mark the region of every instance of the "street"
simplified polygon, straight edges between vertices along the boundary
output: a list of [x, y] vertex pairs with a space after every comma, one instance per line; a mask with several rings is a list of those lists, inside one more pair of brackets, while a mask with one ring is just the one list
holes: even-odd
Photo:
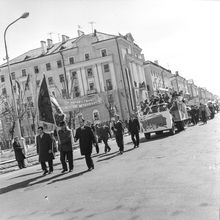
[[100, 145], [100, 154], [93, 154], [95, 169], [88, 173], [84, 158], [80, 156], [79, 150], [74, 151], [74, 169], [72, 173], [61, 174], [62, 168], [58, 156], [55, 161], [54, 174], [42, 176], [42, 172], [39, 164], [28, 168], [0, 175], [0, 220], [11, 219], [39, 219], [70, 220], [74, 219], [115, 220], [169, 220], [173, 219], [184, 220], [220, 220], [220, 215], [219, 211], [220, 181], [219, 175], [220, 169], [220, 113], [205, 125], [200, 123], [172, 136], [165, 135], [153, 137], [147, 141], [142, 133], [140, 147], [134, 149], [129, 135], [125, 137], [125, 151], [123, 155], [118, 155], [118, 149], [114, 141], [109, 142], [112, 149], [110, 153], [104, 154], [103, 144]]

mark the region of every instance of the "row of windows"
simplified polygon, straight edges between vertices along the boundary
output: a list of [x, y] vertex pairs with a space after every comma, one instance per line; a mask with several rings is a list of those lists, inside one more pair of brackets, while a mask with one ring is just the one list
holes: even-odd
[[[108, 64], [104, 64], [103, 66], [104, 70], [105, 73], [110, 72], [109, 66]], [[92, 72], [92, 68], [88, 68], [87, 71], [88, 77], [89, 77], [93, 76]], [[34, 66], [34, 73], [37, 74], [39, 73], [39, 68], [38, 66]], [[22, 77], [26, 77], [27, 75], [26, 69], [22, 69]], [[62, 63], [60, 59], [58, 62], [57, 60], [57, 66], [58, 68], [62, 68]], [[46, 70], [49, 71], [51, 70], [51, 65], [52, 64], [48, 63], [46, 65]], [[70, 57], [69, 60], [70, 64], [74, 64], [74, 57]], [[15, 72], [12, 72], [11, 74], [12, 80], [15, 80]], [[1, 75], [1, 81], [2, 83], [5, 82], [5, 78], [4, 75]], [[105, 51], [107, 50], [103, 50], [103, 56], [106, 56], [107, 55]], [[89, 54], [85, 54], [85, 58], [86, 56], [88, 60], [89, 58]]]

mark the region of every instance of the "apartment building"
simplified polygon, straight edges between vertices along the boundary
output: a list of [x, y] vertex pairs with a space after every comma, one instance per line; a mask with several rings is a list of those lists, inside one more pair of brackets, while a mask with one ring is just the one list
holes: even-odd
[[[95, 121], [107, 121], [117, 112], [120, 116], [122, 120], [127, 120], [131, 112], [135, 110], [139, 102], [147, 98], [146, 80], [144, 72], [144, 57], [141, 53], [142, 49], [134, 42], [133, 36], [129, 33], [125, 35], [112, 35], [99, 32], [95, 30], [94, 33], [86, 34], [80, 32], [76, 38], [70, 38], [62, 34], [62, 42], [54, 43], [50, 38], [45, 41], [41, 41], [39, 48], [31, 50], [15, 58], [10, 61], [13, 88], [16, 96], [17, 102], [23, 103], [27, 110], [21, 122], [23, 136], [28, 136], [33, 135], [33, 128], [36, 123], [37, 105], [38, 92], [43, 75], [46, 76], [48, 87], [51, 94], [56, 97], [67, 114], [73, 111], [80, 112], [86, 120]], [[12, 93], [10, 87], [10, 82], [8, 73], [7, 64], [0, 65], [1, 70], [0, 75], [0, 93], [9, 98], [9, 102], [11, 102]], [[3, 128], [6, 134], [8, 121]]]
[[171, 80], [173, 75], [172, 75], [171, 71], [159, 65], [157, 60], [153, 62], [151, 61], [147, 61], [145, 62], [144, 63], [144, 67], [145, 75], [147, 83], [147, 91], [148, 89], [149, 96], [157, 94], [158, 89], [159, 90], [170, 89], [172, 88]]

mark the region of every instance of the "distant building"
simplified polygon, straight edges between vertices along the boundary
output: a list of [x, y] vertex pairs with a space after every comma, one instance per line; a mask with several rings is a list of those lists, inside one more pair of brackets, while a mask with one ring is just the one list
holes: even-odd
[[149, 96], [156, 94], [158, 90], [165, 89], [170, 89], [172, 88], [171, 81], [172, 74], [171, 71], [159, 65], [157, 60], [153, 62], [151, 61], [147, 61], [145, 62], [144, 63], [144, 68], [147, 85], [147, 89], [149, 94]]

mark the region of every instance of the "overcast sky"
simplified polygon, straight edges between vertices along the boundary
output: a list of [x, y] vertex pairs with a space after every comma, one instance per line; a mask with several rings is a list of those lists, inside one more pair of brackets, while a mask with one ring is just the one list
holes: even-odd
[[101, 32], [112, 34], [125, 34], [130, 32], [133, 36], [136, 42], [143, 50], [146, 60], [158, 60], [160, 65], [171, 70], [172, 72], [179, 71], [180, 75], [188, 79], [193, 79], [196, 85], [206, 88], [215, 94], [220, 95], [220, 58], [220, 1], [216, 0], [0, 0], [0, 63], [3, 63], [3, 59], [5, 55], [3, 36], [4, 30], [8, 24], [17, 18], [24, 12], [28, 11], [31, 15], [27, 18], [19, 21], [10, 28], [7, 33], [7, 40], [9, 55], [11, 59], [29, 50], [40, 47], [40, 41], [50, 38], [50, 31], [54, 42], [58, 42], [59, 39], [58, 34], [63, 34], [73, 37], [77, 37], [77, 28], [79, 24], [85, 33], [91, 33], [91, 26], [88, 22], [94, 22], [94, 28]]

